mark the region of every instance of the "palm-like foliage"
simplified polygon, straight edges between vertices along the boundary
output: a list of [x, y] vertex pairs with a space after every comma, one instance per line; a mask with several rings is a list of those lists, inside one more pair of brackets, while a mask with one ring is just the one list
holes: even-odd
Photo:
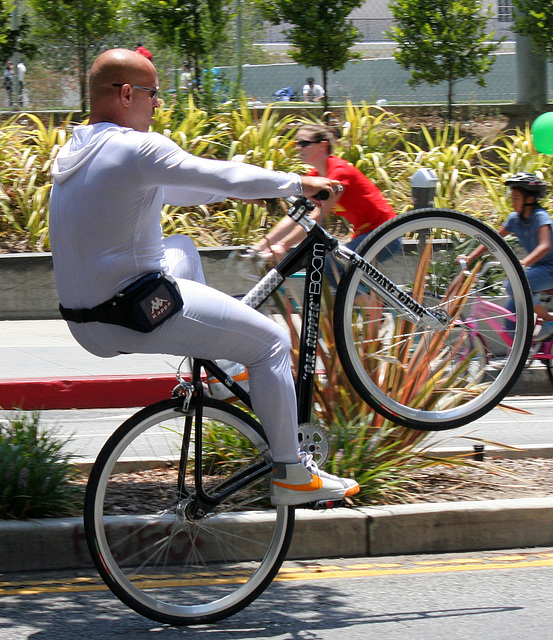
[[256, 110], [251, 110], [243, 104], [239, 109], [233, 110], [228, 121], [231, 132], [231, 139], [226, 159], [245, 162], [273, 170], [292, 171], [297, 170], [299, 164], [293, 153], [296, 118], [292, 116], [279, 117], [278, 113], [272, 110], [270, 106], [263, 110], [260, 118]]
[[229, 127], [222, 121], [208, 114], [206, 110], [196, 106], [191, 95], [186, 98], [186, 108], [180, 103], [174, 103], [163, 109], [156, 109], [153, 123], [151, 130], [169, 137], [185, 150], [194, 155], [214, 158], [223, 156], [231, 133]]
[[433, 169], [437, 175], [439, 180], [436, 190], [436, 197], [435, 204], [439, 207], [457, 209], [464, 212], [466, 205], [466, 197], [470, 187], [477, 182], [479, 176], [477, 168], [485, 163], [484, 154], [486, 149], [479, 143], [467, 142], [460, 132], [459, 126], [445, 125], [444, 129], [436, 132], [433, 136], [426, 126], [421, 126], [421, 133], [426, 144], [425, 148], [407, 139], [405, 157], [411, 161], [404, 164], [409, 166], [410, 175], [419, 168], [426, 168]]
[[[318, 357], [318, 372], [314, 392], [314, 417], [317, 424], [327, 428], [330, 450], [327, 468], [331, 473], [347, 477], [355, 477], [361, 487], [360, 499], [365, 502], [385, 502], [391, 499], [408, 499], [410, 471], [436, 464], [458, 465], [467, 463], [463, 457], [444, 459], [434, 455], [422, 443], [429, 433], [398, 426], [374, 411], [360, 399], [342, 369], [335, 346], [332, 318], [333, 297], [326, 287], [321, 318]], [[383, 349], [383, 335], [376, 329], [381, 323], [359, 322], [366, 332], [359, 341], [367, 367], [385, 389], [411, 406], [455, 406], [474, 391], [475, 384], [465, 376], [470, 357], [457, 364], [452, 364], [452, 352], [463, 347], [461, 337], [446, 349], [444, 345], [450, 338], [450, 330], [437, 332], [430, 342], [416, 342], [416, 334], [405, 320], [396, 320], [394, 336], [413, 335], [413, 339], [385, 339], [388, 346]], [[273, 299], [274, 310], [286, 320], [291, 337], [293, 366], [297, 371], [300, 342], [298, 311], [300, 304], [296, 293], [287, 288]], [[470, 290], [477, 268], [470, 277], [461, 279], [445, 291], [442, 302], [454, 318], [462, 312], [466, 291]], [[421, 259], [415, 279], [419, 284], [412, 296], [420, 301], [425, 292], [423, 284], [428, 276], [429, 254]], [[373, 296], [366, 306], [366, 312], [379, 321], [383, 316], [382, 303]]]
[[[511, 209], [503, 184], [507, 175], [523, 170], [536, 172], [549, 182], [553, 182], [553, 159], [534, 152], [529, 127], [500, 135], [490, 144], [467, 140], [458, 126], [447, 125], [434, 131], [422, 125], [416, 138], [400, 116], [367, 104], [356, 106], [348, 103], [341, 124], [333, 114], [326, 114], [325, 118], [334, 118], [342, 133], [334, 152], [349, 161], [376, 183], [399, 214], [412, 208], [410, 177], [421, 167], [434, 169], [438, 176], [435, 204], [440, 207], [457, 209], [482, 218], [495, 225], [500, 223]], [[299, 115], [280, 117], [277, 111], [269, 107], [261, 111], [243, 105], [210, 115], [190, 99], [156, 111], [153, 130], [169, 137], [191, 154], [249, 163], [275, 170], [304, 172], [305, 168], [296, 156], [293, 139], [298, 126], [307, 122], [322, 122], [316, 118]], [[48, 214], [51, 165], [60, 147], [70, 136], [70, 117], [59, 126], [45, 125], [34, 114], [22, 114], [0, 126], [0, 232], [9, 232], [25, 238], [30, 249], [48, 249]], [[275, 218], [253, 205], [226, 201], [216, 206], [187, 208], [166, 206], [162, 211], [162, 222], [165, 233], [189, 233], [201, 246], [254, 243]], [[552, 203], [553, 193], [545, 202], [546, 207]]]

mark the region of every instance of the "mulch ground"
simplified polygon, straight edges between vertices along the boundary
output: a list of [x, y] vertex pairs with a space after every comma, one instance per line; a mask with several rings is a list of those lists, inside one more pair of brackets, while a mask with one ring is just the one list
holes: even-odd
[[440, 465], [415, 472], [411, 477], [415, 484], [409, 488], [408, 502], [433, 502], [545, 497], [553, 496], [553, 460], [540, 458], [513, 460], [498, 458], [488, 458], [481, 462], [472, 462], [470, 467], [452, 467]]

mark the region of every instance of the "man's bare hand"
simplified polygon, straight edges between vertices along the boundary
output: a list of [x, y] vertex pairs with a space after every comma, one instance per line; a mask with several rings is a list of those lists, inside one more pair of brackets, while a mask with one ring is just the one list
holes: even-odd
[[339, 181], [329, 179], [325, 177], [315, 176], [302, 176], [302, 186], [304, 195], [311, 199], [319, 205], [322, 201], [316, 198], [316, 196], [320, 191], [324, 191], [328, 192], [329, 196], [325, 203], [332, 199], [336, 200], [338, 196], [337, 193], [341, 188]]

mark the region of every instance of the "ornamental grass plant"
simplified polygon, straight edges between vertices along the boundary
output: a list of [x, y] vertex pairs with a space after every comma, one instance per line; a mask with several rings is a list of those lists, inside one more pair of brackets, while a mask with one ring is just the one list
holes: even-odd
[[42, 429], [39, 424], [40, 418], [38, 413], [17, 412], [0, 423], [0, 519], [26, 519], [71, 516], [80, 515], [84, 491], [82, 485], [76, 482], [80, 475], [79, 471], [63, 448], [67, 440], [57, 438], [54, 431]]
[[[497, 227], [511, 210], [504, 183], [505, 177], [518, 171], [532, 171], [553, 183], [553, 158], [534, 151], [529, 126], [500, 133], [490, 141], [471, 138], [456, 125], [446, 123], [433, 128], [413, 125], [411, 120], [374, 105], [348, 103], [339, 117], [327, 113], [321, 118], [297, 114], [282, 117], [276, 108], [251, 109], [234, 101], [209, 113], [187, 97], [183, 101], [157, 108], [152, 129], [171, 138], [190, 153], [206, 157], [250, 163], [276, 170], [304, 172], [307, 168], [299, 162], [293, 142], [297, 127], [308, 122], [330, 121], [341, 131], [334, 153], [352, 163], [378, 185], [398, 214], [412, 208], [410, 177], [421, 167], [432, 168], [438, 175], [435, 206], [462, 210]], [[56, 127], [51, 120], [47, 126], [34, 114], [22, 113], [0, 125], [0, 238], [18, 239], [31, 251], [49, 250], [48, 227], [49, 198], [51, 186], [50, 168], [60, 147], [69, 138], [73, 124], [70, 117]], [[249, 203], [227, 201], [219, 204], [199, 207], [163, 207], [162, 218], [163, 233], [187, 233], [201, 246], [235, 245], [254, 242], [277, 220], [272, 214]], [[547, 209], [553, 204], [553, 192], [543, 201]]]

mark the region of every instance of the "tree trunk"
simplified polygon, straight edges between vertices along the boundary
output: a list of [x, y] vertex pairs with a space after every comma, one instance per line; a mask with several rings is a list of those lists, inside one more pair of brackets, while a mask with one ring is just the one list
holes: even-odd
[[328, 77], [328, 73], [327, 69], [324, 67], [322, 68], [323, 82], [323, 87], [324, 91], [323, 102], [325, 112], [328, 111], [329, 104], [328, 89], [328, 83], [327, 79]]
[[453, 111], [454, 89], [454, 82], [450, 77], [448, 80], [448, 95], [447, 93], [448, 101], [448, 120], [452, 122], [453, 116]]
[[79, 47], [78, 58], [79, 62], [78, 65], [78, 69], [80, 92], [80, 100], [81, 114], [83, 117], [87, 110], [87, 58], [86, 47], [82, 45]]

